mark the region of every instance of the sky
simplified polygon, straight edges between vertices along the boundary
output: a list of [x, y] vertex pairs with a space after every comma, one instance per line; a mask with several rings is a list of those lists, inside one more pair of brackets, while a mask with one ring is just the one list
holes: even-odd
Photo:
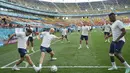
[[71, 3], [84, 2], [92, 2], [103, 1], [107, 1], [105, 0], [38, 0], [41, 1], [53, 2], [60, 3]]

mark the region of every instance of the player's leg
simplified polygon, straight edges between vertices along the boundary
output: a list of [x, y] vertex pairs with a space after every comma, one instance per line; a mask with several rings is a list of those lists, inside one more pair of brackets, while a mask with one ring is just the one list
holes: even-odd
[[31, 46], [31, 51], [34, 52], [35, 52], [34, 49], [33, 45], [34, 45], [33, 41], [33, 37], [32, 36], [30, 40]]
[[107, 32], [104, 32], [105, 43], [106, 41], [107, 43]]
[[52, 50], [50, 53], [51, 57], [51, 61], [53, 61], [57, 59], [57, 58], [54, 57], [54, 52]]
[[106, 38], [107, 36], [107, 40], [109, 44], [110, 42], [110, 40], [108, 36], [111, 34], [108, 32]]
[[57, 58], [54, 57], [54, 55], [55, 55], [53, 50], [49, 47], [48, 49], [47, 47], [47, 51], [50, 55], [51, 59], [49, 60], [53, 61], [57, 59]]
[[41, 52], [41, 55], [39, 64], [39, 68], [42, 68], [43, 61], [45, 57], [45, 52]]
[[115, 52], [115, 56], [119, 59], [122, 64], [124, 64], [125, 67], [129, 69], [130, 72], [130, 66], [125, 60], [121, 53], [122, 48], [124, 44], [124, 42], [123, 41], [119, 41], [118, 43], [117, 41], [116, 51]]
[[32, 61], [29, 55], [27, 54], [26, 53], [25, 57], [28, 63], [35, 69], [36, 69], [36, 67]]
[[30, 38], [28, 38], [27, 43], [27, 51], [29, 54], [29, 48], [30, 42]]
[[109, 37], [108, 37], [110, 33], [109, 32], [105, 32], [105, 42], [109, 42], [110, 43]]
[[80, 44], [78, 49], [81, 49], [82, 47], [82, 41], [84, 37], [82, 36], [84, 35], [81, 35], [80, 40]]
[[115, 53], [115, 56], [119, 59], [122, 64], [124, 64], [125, 67], [130, 69], [130, 66], [125, 60], [121, 53]]
[[89, 50], [88, 41], [88, 36], [84, 36], [86, 42], [86, 46]]
[[18, 67], [19, 64], [23, 62], [25, 54], [26, 54], [26, 49], [24, 49], [18, 48], [18, 51], [20, 55], [20, 61], [19, 59], [13, 67], [12, 70], [20, 70]]
[[30, 66], [31, 65], [33, 67], [36, 72], [38, 72], [40, 69], [37, 68], [32, 61], [29, 55], [27, 53], [25, 56], [26, 59]]
[[62, 35], [61, 41], [62, 39], [61, 43], [63, 43], [64, 35]]
[[21, 57], [20, 60], [19, 59], [13, 67], [12, 70], [20, 70], [18, 67], [19, 64], [23, 62], [24, 58], [25, 57]]
[[65, 35], [66, 40], [69, 42], [70, 42], [68, 39], [67, 35]]
[[117, 69], [114, 57], [115, 55], [114, 54], [116, 46], [116, 45], [113, 41], [110, 46], [110, 49], [109, 53], [110, 59], [112, 66], [112, 67], [107, 70], [116, 70]]
[[25, 57], [28, 63], [33, 67], [36, 72], [37, 70], [37, 68], [33, 63], [29, 55], [26, 53], [28, 51], [25, 49], [21, 49], [21, 51], [19, 51], [21, 56], [22, 62], [24, 60], [24, 56]]
[[41, 55], [39, 64], [39, 68], [42, 68], [43, 61], [45, 56], [46, 48], [41, 46], [40, 48], [41, 52]]

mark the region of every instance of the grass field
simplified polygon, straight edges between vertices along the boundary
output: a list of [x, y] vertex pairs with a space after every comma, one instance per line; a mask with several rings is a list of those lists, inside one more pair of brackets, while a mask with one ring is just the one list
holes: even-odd
[[[55, 57], [57, 57], [57, 60], [55, 61], [49, 61], [50, 57], [49, 53], [48, 55], [47, 53], [43, 64], [43, 68], [44, 67], [41, 72], [42, 73], [51, 73], [49, 68], [47, 67], [50, 66], [55, 65], [59, 66], [57, 73], [125, 73], [125, 68], [121, 68], [124, 67], [116, 58], [116, 61], [117, 65], [121, 67], [117, 70], [113, 71], [109, 71], [107, 70], [111, 65], [108, 53], [109, 51], [109, 49], [110, 43], [106, 43], [104, 42], [104, 38], [103, 34], [100, 30], [96, 29], [98, 30], [93, 30], [89, 36], [89, 45], [90, 49], [87, 49], [85, 46], [85, 42], [84, 40], [82, 49], [78, 49], [79, 45], [79, 42], [80, 34], [79, 34], [76, 32], [73, 33], [68, 36], [70, 43], [69, 43], [65, 41], [63, 42], [65, 43], [61, 43], [61, 41], [53, 41], [51, 47], [54, 51], [55, 53]], [[17, 47], [16, 44], [12, 44], [14, 45], [9, 45], [2, 47], [0, 47], [0, 67], [5, 67], [4, 69], [0, 69], [0, 73], [35, 73], [35, 71], [31, 68], [26, 68], [24, 63], [23, 63], [19, 66], [23, 68], [19, 71], [12, 71], [11, 68], [15, 63], [15, 60], [19, 59], [19, 55], [17, 51]], [[130, 33], [128, 29], [127, 32], [126, 37], [125, 35], [126, 41], [125, 46], [124, 46], [122, 51], [123, 53], [123, 55], [128, 63], [130, 63], [129, 51], [130, 51], [129, 47], [130, 39]], [[34, 63], [35, 63], [37, 67], [39, 63], [40, 53], [39, 49], [41, 41], [36, 39], [34, 43], [35, 43], [35, 50], [36, 52], [31, 54], [31, 57]]]

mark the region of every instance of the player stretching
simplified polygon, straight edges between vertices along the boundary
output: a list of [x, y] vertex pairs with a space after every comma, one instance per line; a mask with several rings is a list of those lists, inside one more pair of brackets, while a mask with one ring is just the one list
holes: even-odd
[[106, 25], [105, 23], [103, 27], [104, 34], [105, 42], [110, 42], [109, 37], [108, 37], [110, 34], [111, 28], [110, 24], [106, 21]]
[[26, 47], [27, 47], [26, 44], [27, 46], [27, 41], [28, 37], [32, 32], [33, 31], [29, 29], [28, 28], [26, 32], [18, 32], [12, 35], [11, 36], [6, 43], [7, 45], [9, 41], [15, 36], [17, 36], [18, 40], [18, 51], [20, 55], [20, 60], [18, 60], [12, 69], [13, 70], [20, 70], [18, 67], [19, 64], [23, 62], [24, 58], [26, 58], [27, 62], [33, 67], [36, 72], [38, 68], [34, 65], [30, 57], [26, 52], [27, 52]]
[[62, 29], [62, 44], [63, 42], [64, 37], [68, 42], [70, 42], [67, 37], [67, 32], [68, 32], [66, 28], [65, 29], [65, 25]]
[[129, 70], [130, 72], [130, 67], [128, 63], [126, 62], [121, 53], [121, 51], [125, 43], [125, 39], [124, 36], [126, 33], [126, 31], [124, 27], [123, 26], [123, 22], [119, 21], [121, 20], [116, 20], [115, 14], [114, 13], [110, 13], [112, 14], [109, 14], [109, 18], [112, 23], [111, 30], [112, 28], [112, 35], [109, 35], [113, 37], [113, 40], [110, 46], [110, 53], [109, 51], [110, 58], [112, 65], [112, 67], [107, 70], [113, 70], [117, 69], [116, 62], [115, 64], [114, 56], [118, 58], [121, 62], [123, 64], [124, 64], [127, 69], [126, 68], [126, 73], [128, 73]]
[[84, 38], [86, 42], [86, 46], [89, 50], [88, 42], [88, 38], [89, 26], [87, 26], [84, 22], [83, 25], [81, 28], [82, 33], [80, 39], [80, 45], [78, 49], [81, 49], [82, 47], [82, 41]]
[[42, 32], [41, 34], [44, 36], [42, 42], [40, 49], [41, 50], [41, 54], [39, 66], [39, 71], [42, 67], [42, 64], [45, 56], [45, 52], [48, 52], [51, 56], [51, 60], [55, 60], [58, 59], [53, 57], [54, 55], [54, 53], [50, 47], [51, 43], [51, 41], [54, 39], [62, 39], [52, 34], [52, 32], [53, 34], [55, 30], [53, 29], [55, 28], [50, 28], [49, 32]]

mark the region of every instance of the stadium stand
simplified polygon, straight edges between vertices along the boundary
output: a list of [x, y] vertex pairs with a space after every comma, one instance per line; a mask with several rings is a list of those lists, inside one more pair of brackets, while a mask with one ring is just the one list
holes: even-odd
[[[92, 2], [88, 3], [90, 2], [80, 3], [61, 3], [47, 2], [43, 1], [41, 2], [37, 0], [6, 0], [9, 2], [16, 3], [18, 5], [23, 6], [29, 8], [37, 9], [40, 10], [44, 10], [45, 12], [47, 11], [49, 13], [55, 13], [55, 12], [67, 14], [76, 14], [85, 13], [83, 14], [88, 13], [96, 13], [96, 14], [100, 13], [104, 13], [113, 11], [116, 12], [114, 11], [118, 12], [122, 11], [129, 10], [129, 8], [130, 4], [129, 6], [130, 1], [128, 0], [122, 0], [124, 1], [120, 0], [116, 1], [117, 0], [110, 0], [99, 2], [94, 2], [90, 3]], [[72, 10], [73, 8], [74, 10], [74, 11]]]

